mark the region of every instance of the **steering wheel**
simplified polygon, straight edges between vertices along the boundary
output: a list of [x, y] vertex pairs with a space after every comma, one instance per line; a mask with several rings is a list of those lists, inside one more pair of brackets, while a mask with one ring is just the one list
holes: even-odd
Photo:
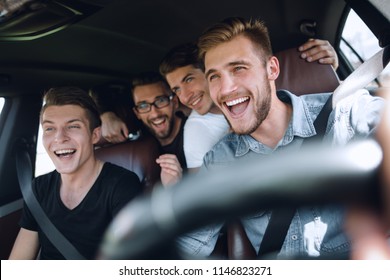
[[241, 161], [206, 175], [186, 177], [177, 185], [167, 190], [158, 185], [151, 194], [139, 197], [128, 204], [116, 217], [107, 232], [100, 251], [100, 259], [176, 259], [180, 257], [173, 248], [174, 240], [177, 236], [205, 225], [261, 210], [288, 206], [295, 207], [310, 204], [320, 204], [338, 202], [345, 203], [369, 201], [377, 205], [379, 201], [378, 173], [382, 158], [382, 150], [375, 140], [368, 139], [360, 141], [355, 141], [343, 147], [335, 148], [325, 147], [316, 143], [293, 153], [275, 154], [265, 159]]

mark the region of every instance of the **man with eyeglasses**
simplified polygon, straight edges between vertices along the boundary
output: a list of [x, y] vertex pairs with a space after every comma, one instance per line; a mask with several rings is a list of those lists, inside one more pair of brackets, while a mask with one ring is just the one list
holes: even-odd
[[149, 72], [141, 74], [132, 80], [132, 97], [135, 104], [133, 110], [137, 117], [145, 126], [148, 130], [159, 142], [161, 146], [161, 156], [155, 161], [161, 166], [161, 181], [164, 186], [172, 185], [178, 182], [182, 177], [182, 173], [187, 171], [187, 167], [183, 149], [183, 129], [187, 118], [178, 111], [179, 106], [179, 102], [176, 96], [170, 91], [169, 87], [161, 75], [154, 72]]
[[155, 137], [160, 144], [161, 148], [161, 156], [156, 160], [161, 168], [161, 181], [164, 186], [172, 185], [181, 180], [183, 172], [187, 172], [187, 166], [183, 146], [183, 129], [187, 118], [180, 107], [180, 103], [178, 99], [171, 91], [164, 78], [158, 72], [147, 72], [137, 75], [132, 81], [130, 98], [118, 98], [118, 95], [114, 95], [110, 98], [102, 96], [103, 90], [96, 91], [92, 93], [95, 100], [101, 112], [102, 128], [102, 137], [112, 144], [123, 142], [129, 138], [129, 125], [125, 120], [121, 118], [117, 107], [131, 111], [142, 124], [137, 125], [142, 131], [142, 133], [149, 133]]

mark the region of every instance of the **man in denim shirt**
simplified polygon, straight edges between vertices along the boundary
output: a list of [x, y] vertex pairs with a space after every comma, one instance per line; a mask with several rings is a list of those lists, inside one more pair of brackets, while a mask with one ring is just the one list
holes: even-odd
[[[214, 102], [222, 111], [234, 132], [222, 138], [204, 158], [203, 173], [243, 158], [267, 156], [272, 153], [300, 149], [304, 140], [317, 135], [313, 123], [331, 94], [330, 93], [316, 94], [298, 97], [287, 91], [275, 91], [275, 81], [279, 74], [279, 64], [277, 58], [273, 56], [267, 28], [258, 20], [248, 21], [238, 18], [230, 18], [209, 28], [199, 39], [200, 57], [204, 60], [206, 77], [209, 85], [210, 95]], [[335, 205], [329, 206], [309, 207], [297, 209], [278, 257], [308, 256], [312, 257], [325, 256], [329, 254], [346, 254], [350, 248], [349, 241], [343, 231], [344, 209]], [[383, 100], [369, 95], [367, 91], [361, 90], [339, 102], [334, 110], [330, 114], [324, 139], [334, 145], [342, 145], [354, 138], [366, 137], [372, 133], [380, 119], [380, 112], [383, 106]], [[184, 252], [202, 257], [211, 255], [222, 225], [211, 225], [179, 237], [179, 245]], [[250, 217], [243, 218], [241, 222], [254, 248], [258, 251], [270, 218], [270, 211], [264, 211]]]

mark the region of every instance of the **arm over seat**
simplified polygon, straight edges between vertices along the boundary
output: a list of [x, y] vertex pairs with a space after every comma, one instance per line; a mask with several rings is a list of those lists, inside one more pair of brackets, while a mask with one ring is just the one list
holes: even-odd
[[160, 167], [155, 161], [159, 154], [158, 144], [154, 138], [149, 136], [145, 136], [135, 141], [126, 142], [103, 147], [96, 149], [95, 154], [97, 158], [103, 161], [112, 163], [132, 171], [136, 173], [140, 180], [144, 190], [144, 192], [148, 192], [152, 190], [153, 186], [159, 181], [160, 175]]

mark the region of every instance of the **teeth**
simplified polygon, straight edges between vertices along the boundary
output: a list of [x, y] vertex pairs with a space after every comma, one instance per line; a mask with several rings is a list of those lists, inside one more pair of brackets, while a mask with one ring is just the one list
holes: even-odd
[[54, 152], [59, 155], [64, 154], [68, 154], [73, 153], [76, 151], [73, 149], [65, 149], [63, 150], [59, 150]]
[[242, 103], [248, 100], [250, 98], [248, 97], [242, 97], [240, 98], [226, 102], [227, 107], [228, 106], [232, 106], [236, 105], [240, 103]]
[[194, 106], [200, 102], [201, 98], [199, 98], [195, 100], [191, 105], [192, 106]]
[[152, 122], [154, 125], [158, 125], [164, 122], [165, 119], [164, 118], [161, 118], [157, 119], [152, 121]]
[[55, 154], [59, 156], [63, 155], [67, 155], [72, 154], [76, 152], [76, 150], [72, 149], [67, 149], [65, 150], [59, 150], [54, 152]]

